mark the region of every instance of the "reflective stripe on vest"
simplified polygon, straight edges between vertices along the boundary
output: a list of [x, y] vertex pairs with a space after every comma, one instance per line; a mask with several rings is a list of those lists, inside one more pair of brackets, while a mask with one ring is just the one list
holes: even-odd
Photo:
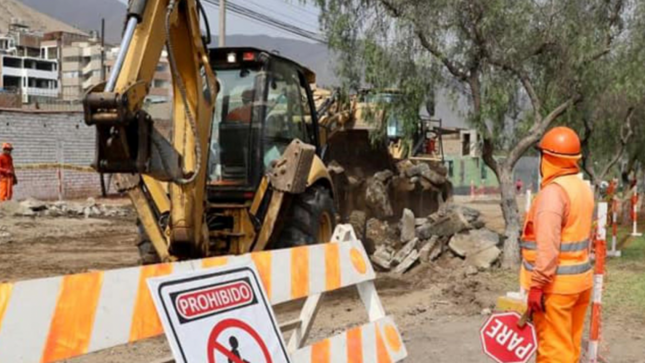
[[[589, 239], [583, 241], [577, 242], [565, 243], [561, 243], [560, 252], [574, 252], [588, 250], [590, 245], [589, 244]], [[529, 251], [533, 251], [537, 250], [537, 243], [533, 241], [522, 241], [521, 248]]]
[[[556, 275], [575, 275], [584, 273], [592, 269], [592, 265], [588, 262], [585, 263], [573, 265], [559, 266], [556, 271]], [[529, 271], [533, 271], [534, 266], [525, 260], [523, 262], [524, 267]]]

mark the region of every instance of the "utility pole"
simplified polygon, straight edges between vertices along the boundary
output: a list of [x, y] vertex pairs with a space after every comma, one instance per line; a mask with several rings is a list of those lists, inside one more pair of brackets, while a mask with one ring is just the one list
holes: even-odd
[[101, 81], [104, 82], [106, 81], [105, 58], [105, 20], [106, 19], [102, 18], [101, 23], [101, 75]]
[[[100, 70], [101, 82], [106, 82], [105, 56], [105, 18], [101, 18], [101, 50], [100, 48], [101, 54], [101, 60], [100, 65], [101, 69]], [[108, 187], [106, 184], [104, 176], [106, 176], [102, 173], [100, 173], [100, 184], [102, 197], [107, 197]]]
[[219, 47], [225, 47], [226, 27], [226, 0], [220, 0], [219, 3]]

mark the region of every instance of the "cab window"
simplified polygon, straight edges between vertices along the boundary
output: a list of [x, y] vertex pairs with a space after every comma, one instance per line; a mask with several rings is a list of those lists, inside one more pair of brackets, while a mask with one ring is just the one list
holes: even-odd
[[264, 163], [267, 168], [272, 161], [280, 157], [292, 140], [296, 138], [309, 143], [305, 126], [305, 110], [302, 102], [300, 79], [297, 70], [280, 61], [275, 60], [268, 75], [268, 90], [266, 116], [264, 126]]

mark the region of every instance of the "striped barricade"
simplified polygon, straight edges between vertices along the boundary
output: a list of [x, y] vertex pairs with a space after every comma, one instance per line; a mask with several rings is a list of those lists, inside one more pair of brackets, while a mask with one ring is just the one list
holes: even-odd
[[[342, 362], [346, 360], [324, 360], [338, 356], [344, 348], [347, 355], [356, 354], [361, 360], [347, 358], [349, 362], [397, 362], [407, 355], [399, 333], [391, 318], [386, 316], [373, 283], [375, 275], [361, 242], [356, 237], [350, 225], [340, 225], [336, 229], [331, 243], [290, 249], [261, 252], [239, 256], [229, 256], [95, 272], [0, 284], [0, 362], [25, 363], [39, 362], [44, 363], [53, 362], [148, 338], [162, 334], [163, 330], [146, 283], [148, 278], [212, 268], [230, 263], [253, 261], [272, 305], [307, 297], [299, 319], [285, 324], [294, 333], [287, 344], [295, 362]], [[315, 317], [322, 294], [355, 284], [368, 312], [370, 323], [307, 348], [303, 346]]]
[[595, 246], [595, 262], [594, 281], [592, 297], [592, 302], [590, 328], [590, 338], [588, 346], [588, 363], [595, 363], [599, 361], [599, 345], [601, 334], [601, 324], [602, 296], [604, 285], [604, 280], [606, 256], [606, 228], [608, 207], [606, 201], [598, 204], [598, 219], [597, 234], [594, 240]]

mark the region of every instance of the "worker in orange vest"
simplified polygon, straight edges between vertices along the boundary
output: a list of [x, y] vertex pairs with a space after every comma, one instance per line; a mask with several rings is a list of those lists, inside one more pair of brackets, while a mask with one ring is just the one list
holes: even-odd
[[522, 263], [520, 278], [522, 287], [528, 291], [528, 309], [533, 318], [538, 337], [537, 363], [579, 363], [581, 351], [581, 342], [586, 312], [589, 305], [592, 286], [592, 267], [589, 260], [590, 236], [594, 206], [593, 192], [578, 175], [580, 171], [578, 163], [581, 156], [580, 140], [575, 131], [565, 127], [556, 127], [546, 133], [538, 146], [541, 154], [540, 171], [542, 178], [541, 188], [530, 210], [524, 227], [522, 239]]
[[17, 179], [15, 175], [15, 171], [11, 154], [13, 147], [10, 143], [3, 143], [2, 148], [2, 154], [0, 154], [0, 202], [2, 201], [11, 200], [13, 192], [13, 186], [17, 183]]

